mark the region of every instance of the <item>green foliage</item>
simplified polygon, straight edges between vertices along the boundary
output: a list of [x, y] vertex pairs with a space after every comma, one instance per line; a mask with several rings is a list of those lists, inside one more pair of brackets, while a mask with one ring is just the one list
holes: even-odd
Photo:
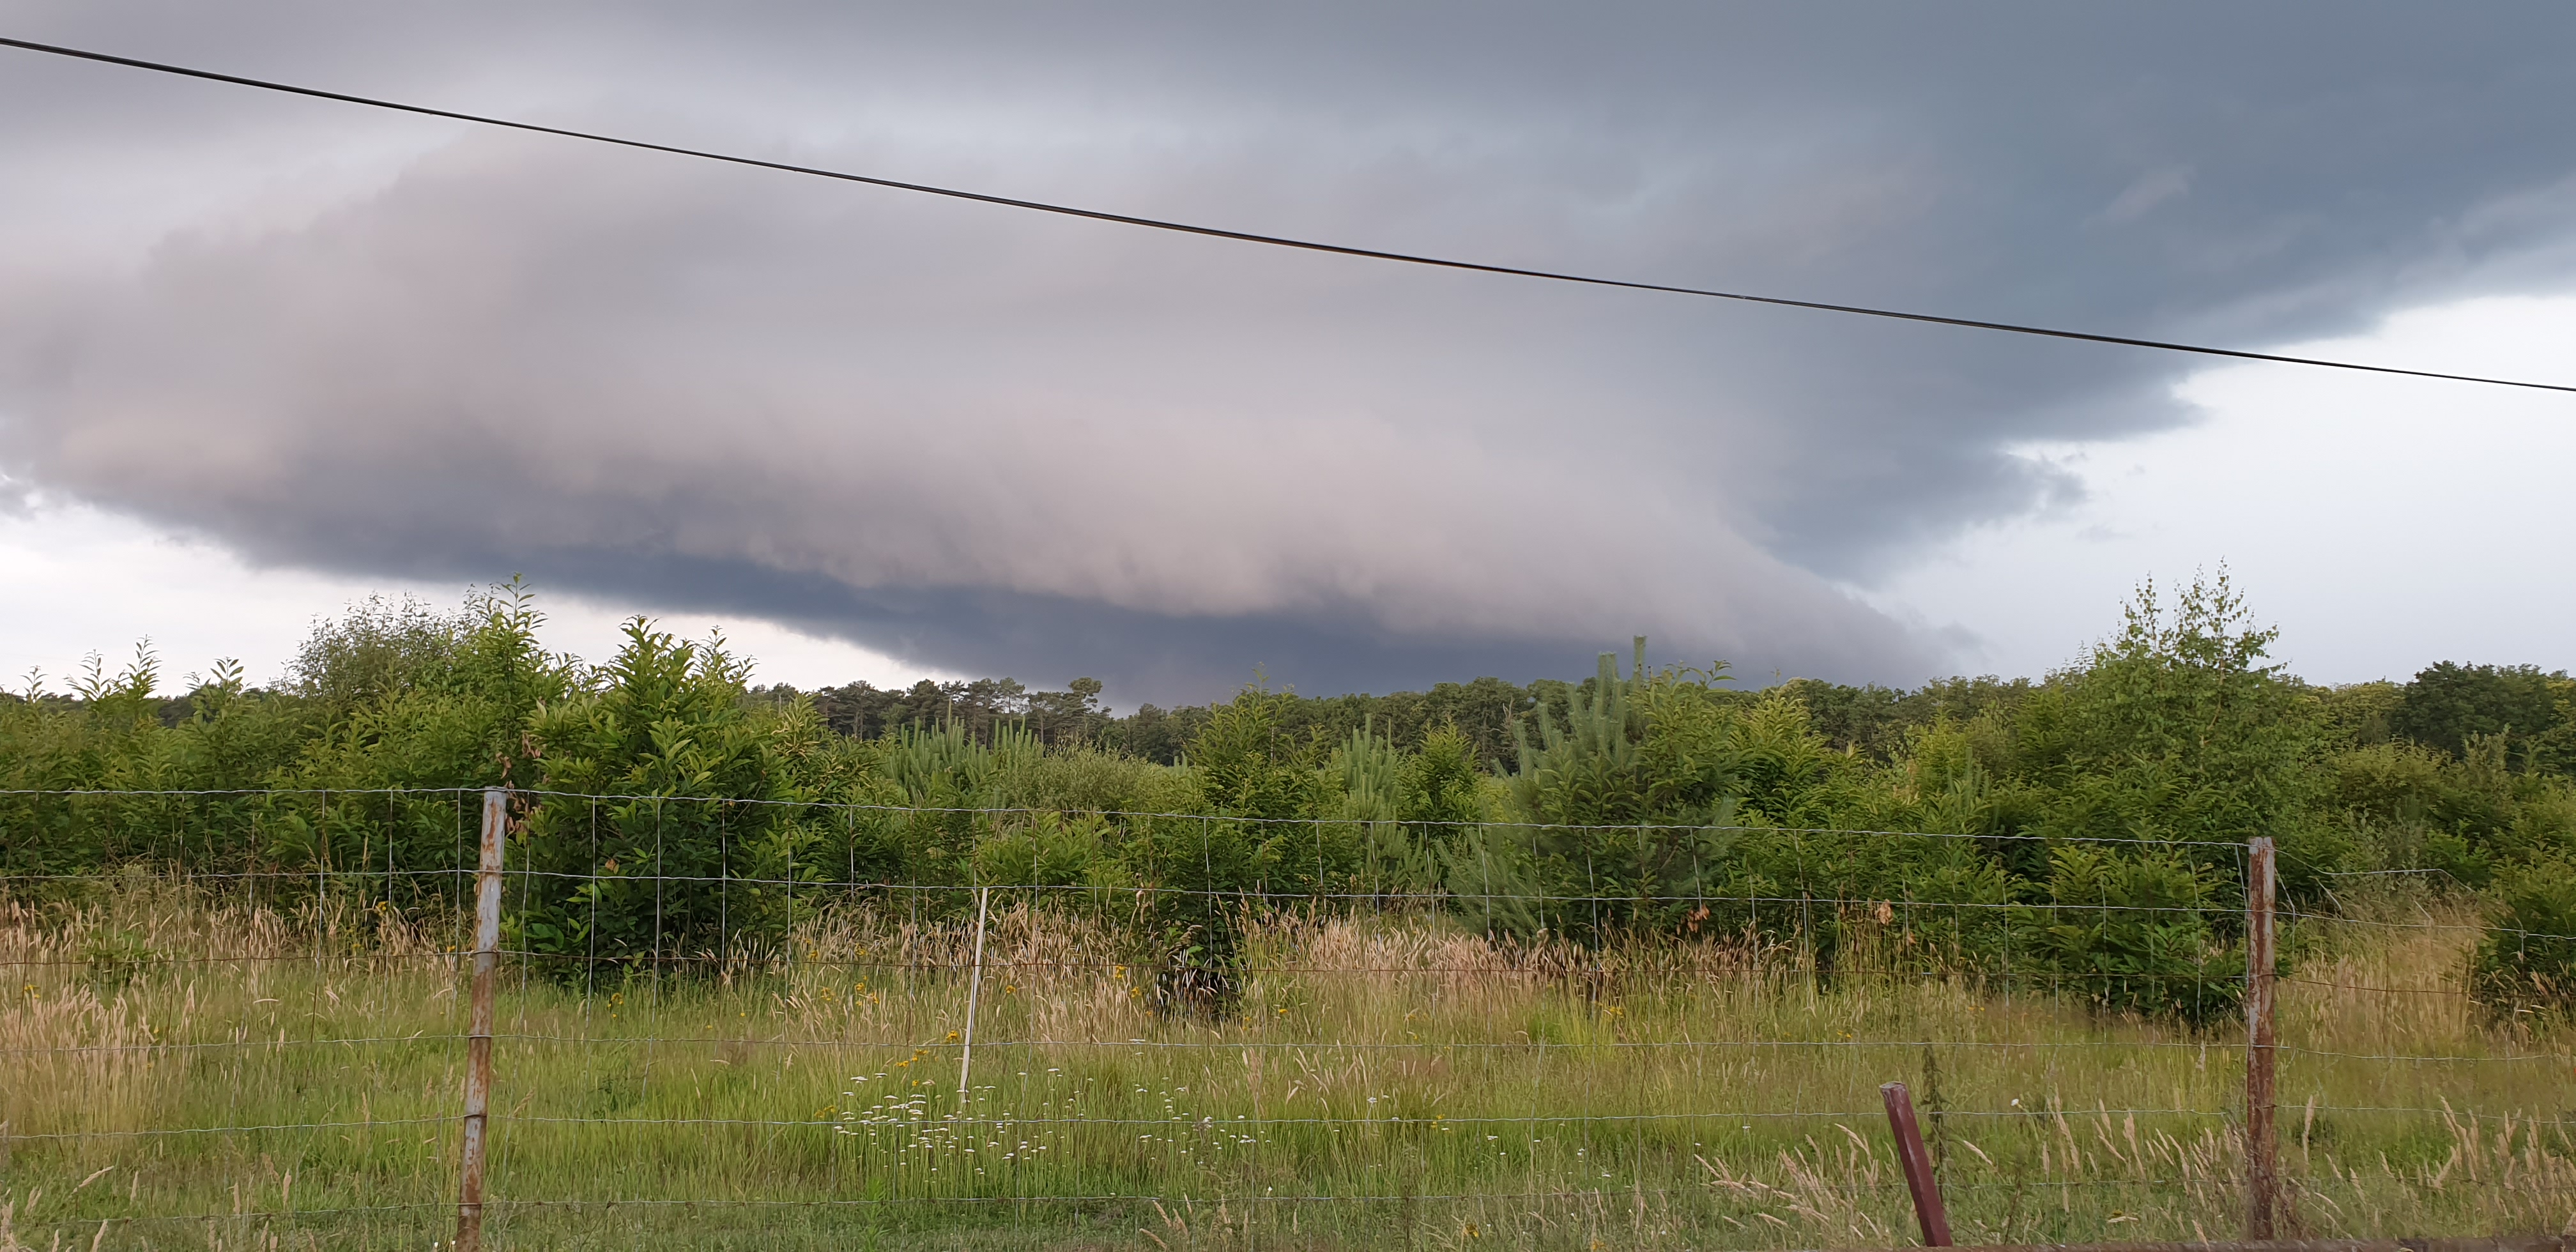
[[[319, 626], [300, 651], [289, 690], [306, 692], [297, 702], [312, 731], [268, 773], [273, 785], [322, 791], [327, 801], [310, 823], [299, 810], [273, 820], [269, 860], [280, 865], [385, 866], [424, 872], [471, 862], [472, 833], [459, 825], [472, 819], [452, 806], [383, 805], [360, 793], [329, 800], [330, 793], [401, 787], [470, 789], [505, 784], [531, 785], [532, 718], [581, 689], [587, 678], [573, 659], [546, 654], [536, 639], [544, 620], [526, 586], [515, 582], [469, 597], [460, 613], [443, 617], [371, 601], [346, 618]], [[412, 906], [445, 893], [435, 879], [395, 879], [388, 891], [397, 905]]]
[[1537, 710], [1538, 740], [1534, 747], [1524, 725], [1514, 725], [1518, 765], [1509, 782], [1513, 816], [1524, 822], [1588, 826], [1647, 822], [1649, 778], [1637, 744], [1647, 729], [1646, 702], [1642, 698], [1644, 640], [1639, 639], [1635, 676], [1624, 680], [1618, 675], [1613, 654], [1601, 654], [1596, 682], [1568, 709], [1562, 729], [1546, 707]]
[[1518, 767], [1506, 780], [1503, 811], [1518, 827], [1484, 827], [1444, 850], [1448, 889], [1487, 931], [1531, 940], [1548, 933], [1594, 944], [1625, 933], [1686, 933], [1708, 921], [1707, 896], [1745, 894], [1736, 857], [1739, 760], [1745, 728], [1730, 714], [1716, 673], [1670, 669], [1648, 674], [1640, 637], [1629, 676], [1619, 675], [1614, 654], [1602, 653], [1594, 680], [1568, 694], [1563, 727], [1545, 704], [1537, 710], [1538, 738], [1534, 744], [1525, 726], [1515, 726]]
[[1282, 733], [1279, 714], [1286, 697], [1249, 685], [1229, 704], [1215, 707], [1193, 744], [1187, 763], [1195, 769], [1211, 813], [1279, 821], [1314, 816], [1319, 795], [1315, 743], [1294, 741]]
[[1417, 837], [1436, 847], [1453, 840], [1465, 826], [1479, 820], [1483, 814], [1482, 780], [1473, 743], [1453, 724], [1444, 724], [1428, 732], [1419, 751], [1407, 757], [1398, 755], [1399, 785], [1398, 816]]
[[1871, 685], [1854, 687], [1808, 679], [1791, 679], [1778, 689], [1804, 705], [1817, 732], [1832, 746], [1851, 749], [1881, 761], [1902, 754], [1911, 736], [1940, 721], [1965, 722], [1988, 717], [2007, 719], [2037, 688], [2030, 679], [1988, 677], [1939, 679], [1910, 692]]
[[2576, 853], [2576, 786], [2562, 775], [2511, 769], [2504, 735], [2472, 736], [2458, 758], [2436, 748], [2402, 741], [2357, 747], [2337, 754], [2328, 762], [2326, 803], [2337, 827], [2356, 845], [2351, 860], [2373, 860], [2379, 869], [2426, 870], [2463, 886], [2484, 887], [2500, 867]]
[[2276, 835], [2303, 810], [2313, 774], [2306, 768], [2321, 741], [2314, 705], [2265, 658], [2278, 631], [2251, 627], [2241, 598], [2224, 575], [2186, 587], [2169, 612], [2150, 583], [2128, 608], [2120, 635], [2096, 647], [2089, 664], [2065, 683], [2063, 718], [2038, 765], [2071, 787], [2074, 801], [2049, 821], [2054, 833], [2237, 843], [2255, 835]]
[[524, 584], [513, 584], [453, 615], [441, 614], [409, 596], [393, 601], [377, 595], [351, 606], [344, 616], [309, 635], [289, 665], [287, 689], [306, 700], [324, 720], [341, 720], [400, 691], [435, 684], [458, 658], [460, 640], [489, 625], [495, 610], [505, 616], [530, 611]]
[[2550, 736], [2563, 720], [2561, 709], [2569, 679], [2564, 673], [2544, 673], [2535, 666], [2460, 665], [2448, 660], [2418, 672], [2403, 689], [2387, 720], [2392, 733], [2456, 756], [2466, 756], [2474, 739], [2503, 736], [2517, 747], [2525, 747]]
[[794, 881], [812, 877], [823, 839], [796, 802], [810, 798], [806, 748], [825, 733], [807, 705], [765, 718], [748, 711], [742, 697], [746, 668], [716, 641], [684, 644], [639, 618], [626, 624], [624, 645], [590, 685], [534, 711], [528, 722], [529, 753], [545, 792], [528, 810], [513, 839], [513, 860], [531, 871], [514, 916], [520, 945], [559, 971], [585, 971], [594, 963], [629, 964], [670, 957], [721, 962], [742, 945], [758, 950], [779, 941], [792, 919]]
[[1385, 696], [1304, 697], [1255, 684], [1212, 706], [1110, 715], [1090, 679], [1047, 693], [1005, 679], [817, 693], [749, 686], [748, 662], [633, 621], [616, 656], [595, 667], [542, 650], [534, 598], [517, 582], [472, 597], [454, 614], [376, 599], [318, 626], [279, 685], [256, 689], [228, 662], [171, 696], [149, 648], [114, 670], [94, 657], [68, 692], [0, 696], [0, 871], [74, 876], [121, 864], [256, 875], [267, 892], [388, 904], [395, 915], [454, 907], [472, 854], [473, 790], [515, 786], [510, 942], [564, 978], [756, 958], [830, 892], [876, 899], [918, 922], [956, 921], [985, 886], [1116, 927], [1167, 1003], [1224, 1004], [1248, 918], [1403, 898], [1512, 940], [1598, 946], [1679, 940], [1795, 947], [1824, 980], [1863, 967], [2041, 982], [2109, 1011], [2209, 1022], [2232, 1010], [2244, 839], [2272, 835], [2293, 901], [2332, 910], [2342, 873], [2401, 871], [2495, 896], [2501, 925], [2479, 956], [2488, 1002], [2519, 1013], [2565, 986], [2553, 945], [2569, 922], [2555, 895], [2576, 859], [2576, 785], [2558, 754], [2576, 745], [2568, 681], [2530, 668], [2434, 666], [2409, 683], [2315, 689], [2283, 674], [2223, 575], [2165, 599], [2143, 587], [2113, 638], [2044, 682], [1955, 679], [1907, 692], [1796, 680], [1759, 693], [1731, 690], [1721, 667], [1653, 669], [1606, 654], [1585, 682], [1483, 680]]
[[1863, 804], [1864, 763], [1852, 753], [1834, 751], [1813, 729], [1804, 706], [1776, 695], [1761, 702], [1733, 727], [1730, 760], [1734, 777], [1728, 790], [1739, 797], [1749, 821], [1786, 827], [1819, 828], [1840, 825]]
[[2544, 860], [2512, 867], [2498, 876], [2492, 904], [2493, 925], [2474, 953], [2470, 982], [2471, 994], [2485, 1009], [2502, 1017], [2525, 1020], [2565, 1016], [2576, 1009], [2576, 861]]
[[1009, 885], [1005, 893], [1023, 895], [1033, 906], [1062, 912], [1106, 914], [1124, 897], [1132, 898], [1134, 881], [1114, 855], [1118, 831], [1097, 814], [1066, 815], [1058, 812], [1038, 812], [1006, 822], [974, 851], [977, 881]]
[[808, 698], [829, 728], [849, 738], [872, 740], [910, 728], [958, 726], [971, 738], [988, 739], [1005, 725], [1028, 734], [1050, 747], [1100, 742], [1113, 722], [1099, 704], [1103, 685], [1097, 678], [1075, 678], [1064, 691], [1033, 691], [1010, 678], [935, 683], [925, 679], [904, 690], [881, 689], [862, 681], [803, 694], [784, 686], [754, 688], [750, 694], [763, 701], [782, 704]]
[[2392, 726], [2405, 690], [2398, 684], [2386, 680], [2315, 689], [2313, 694], [2327, 735], [2332, 740], [2354, 746], [2371, 746], [2389, 742], [2397, 735]]
[[2045, 971], [2052, 989], [2073, 993], [2109, 1012], [2173, 1017], [2194, 1025], [2208, 1025], [2230, 1016], [2241, 1002], [2246, 966], [2243, 950], [2225, 945], [2210, 921], [2242, 907], [2242, 894], [2175, 849], [2128, 849], [2104, 845], [2070, 845], [2052, 850], [2046, 905], [2016, 909], [2015, 944], [2045, 958], [2034, 967]]

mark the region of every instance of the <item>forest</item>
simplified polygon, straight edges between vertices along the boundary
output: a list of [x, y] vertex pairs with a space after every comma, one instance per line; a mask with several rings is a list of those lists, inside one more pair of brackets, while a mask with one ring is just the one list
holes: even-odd
[[134, 864], [186, 872], [298, 871], [408, 908], [406, 874], [452, 872], [464, 854], [440, 805], [380, 793], [505, 785], [523, 789], [513, 861], [561, 885], [515, 903], [513, 943], [581, 970], [778, 940], [830, 894], [794, 885], [1007, 886], [1074, 912], [1147, 899], [1122, 915], [1140, 953], [1176, 986], [1220, 987], [1239, 932], [1253, 913], [1340, 900], [1428, 902], [1495, 938], [1597, 945], [1684, 935], [1795, 933], [1830, 968], [1836, 928], [1762, 902], [1903, 903], [1941, 963], [2006, 977], [2002, 953], [2110, 1009], [2206, 1021], [2232, 1010], [2244, 970], [2236, 934], [2245, 840], [2272, 837], [2293, 907], [2330, 913], [2355, 880], [2408, 877], [2483, 900], [2493, 928], [2476, 952], [2475, 993], [2496, 1012], [2560, 1012], [2575, 978], [2576, 681], [2529, 665], [2434, 663], [2404, 682], [2310, 685], [2269, 660], [2275, 640], [2222, 575], [2170, 592], [2144, 587], [2088, 655], [2041, 678], [1950, 678], [1907, 691], [1800, 679], [1748, 690], [1720, 666], [1651, 665], [1642, 639], [1579, 680], [1485, 678], [1389, 695], [1304, 696], [1254, 683], [1213, 705], [1108, 713], [1095, 679], [1037, 692], [1007, 678], [887, 689], [762, 687], [720, 640], [682, 641], [637, 618], [616, 655], [594, 664], [540, 647], [541, 611], [524, 585], [497, 586], [454, 611], [372, 600], [316, 627], [281, 680], [258, 688], [231, 664], [167, 687], [151, 653], [0, 699], [0, 871], [44, 884]]

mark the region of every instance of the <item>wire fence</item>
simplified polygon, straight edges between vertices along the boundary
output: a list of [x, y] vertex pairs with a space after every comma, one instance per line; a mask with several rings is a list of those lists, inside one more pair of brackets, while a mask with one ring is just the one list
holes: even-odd
[[2254, 845], [1734, 827], [1536, 826], [887, 806], [534, 792], [449, 791], [0, 793], [0, 959], [15, 986], [0, 1020], [0, 1243], [421, 1245], [477, 1236], [529, 1246], [683, 1243], [1231, 1246], [1823, 1246], [1907, 1242], [1912, 1220], [1875, 1089], [1911, 1085], [1961, 1242], [2232, 1237], [2245, 1226], [2258, 1159], [2277, 1171], [2280, 1232], [2330, 1237], [2558, 1230], [2576, 1219], [2576, 1148], [2566, 1120], [2576, 1053], [2552, 1018], [2478, 983], [2481, 951], [2570, 940], [2499, 923], [2478, 897], [2419, 875], [2313, 875], [2285, 856], [2273, 922]]

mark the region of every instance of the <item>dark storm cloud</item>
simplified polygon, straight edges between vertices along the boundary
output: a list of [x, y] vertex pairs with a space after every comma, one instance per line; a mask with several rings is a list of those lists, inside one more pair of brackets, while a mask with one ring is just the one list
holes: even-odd
[[[464, 131], [14, 58], [0, 78], [0, 137], [20, 203], [0, 202], [7, 473], [220, 538], [259, 560], [388, 575], [536, 574], [551, 584], [664, 605], [763, 615], [951, 668], [1107, 676], [1141, 696], [1203, 695], [1258, 663], [1309, 690], [1576, 669], [1591, 650], [1646, 631], [1664, 655], [1850, 678], [1915, 679], [1943, 661], [1939, 642], [1842, 592], [1963, 526], [2026, 512], [2066, 489], [2011, 447], [2148, 429], [2187, 417], [2160, 397], [2186, 363], [2112, 350], [1286, 255], [549, 141]], [[2562, 62], [2576, 19], [2540, 6], [2463, 28], [2418, 10], [2341, 5], [2078, 14], [2056, 7], [1315, 7], [1219, 14], [1203, 7], [668, 11], [414, 15], [400, 31], [356, 27], [337, 9], [272, 7], [265, 21], [110, 6], [31, 12], [14, 32], [1092, 206], [1481, 259], [2250, 345], [2361, 326], [2398, 303], [2565, 277], [2576, 164], [2552, 133], [2576, 101]], [[155, 162], [192, 172], [182, 192], [131, 199]]]

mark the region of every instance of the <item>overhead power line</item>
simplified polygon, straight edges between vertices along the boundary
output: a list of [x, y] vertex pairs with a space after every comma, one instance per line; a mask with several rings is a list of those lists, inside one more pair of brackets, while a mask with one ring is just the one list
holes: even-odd
[[1084, 208], [815, 167], [340, 92], [1, 36], [0, 46], [170, 75], [437, 118], [947, 198], [1176, 233], [1387, 262], [1599, 287], [1654, 292], [2225, 358], [2563, 392], [2576, 392], [2576, 386], [2279, 354], [2032, 325], [1538, 269], [1360, 247]]

